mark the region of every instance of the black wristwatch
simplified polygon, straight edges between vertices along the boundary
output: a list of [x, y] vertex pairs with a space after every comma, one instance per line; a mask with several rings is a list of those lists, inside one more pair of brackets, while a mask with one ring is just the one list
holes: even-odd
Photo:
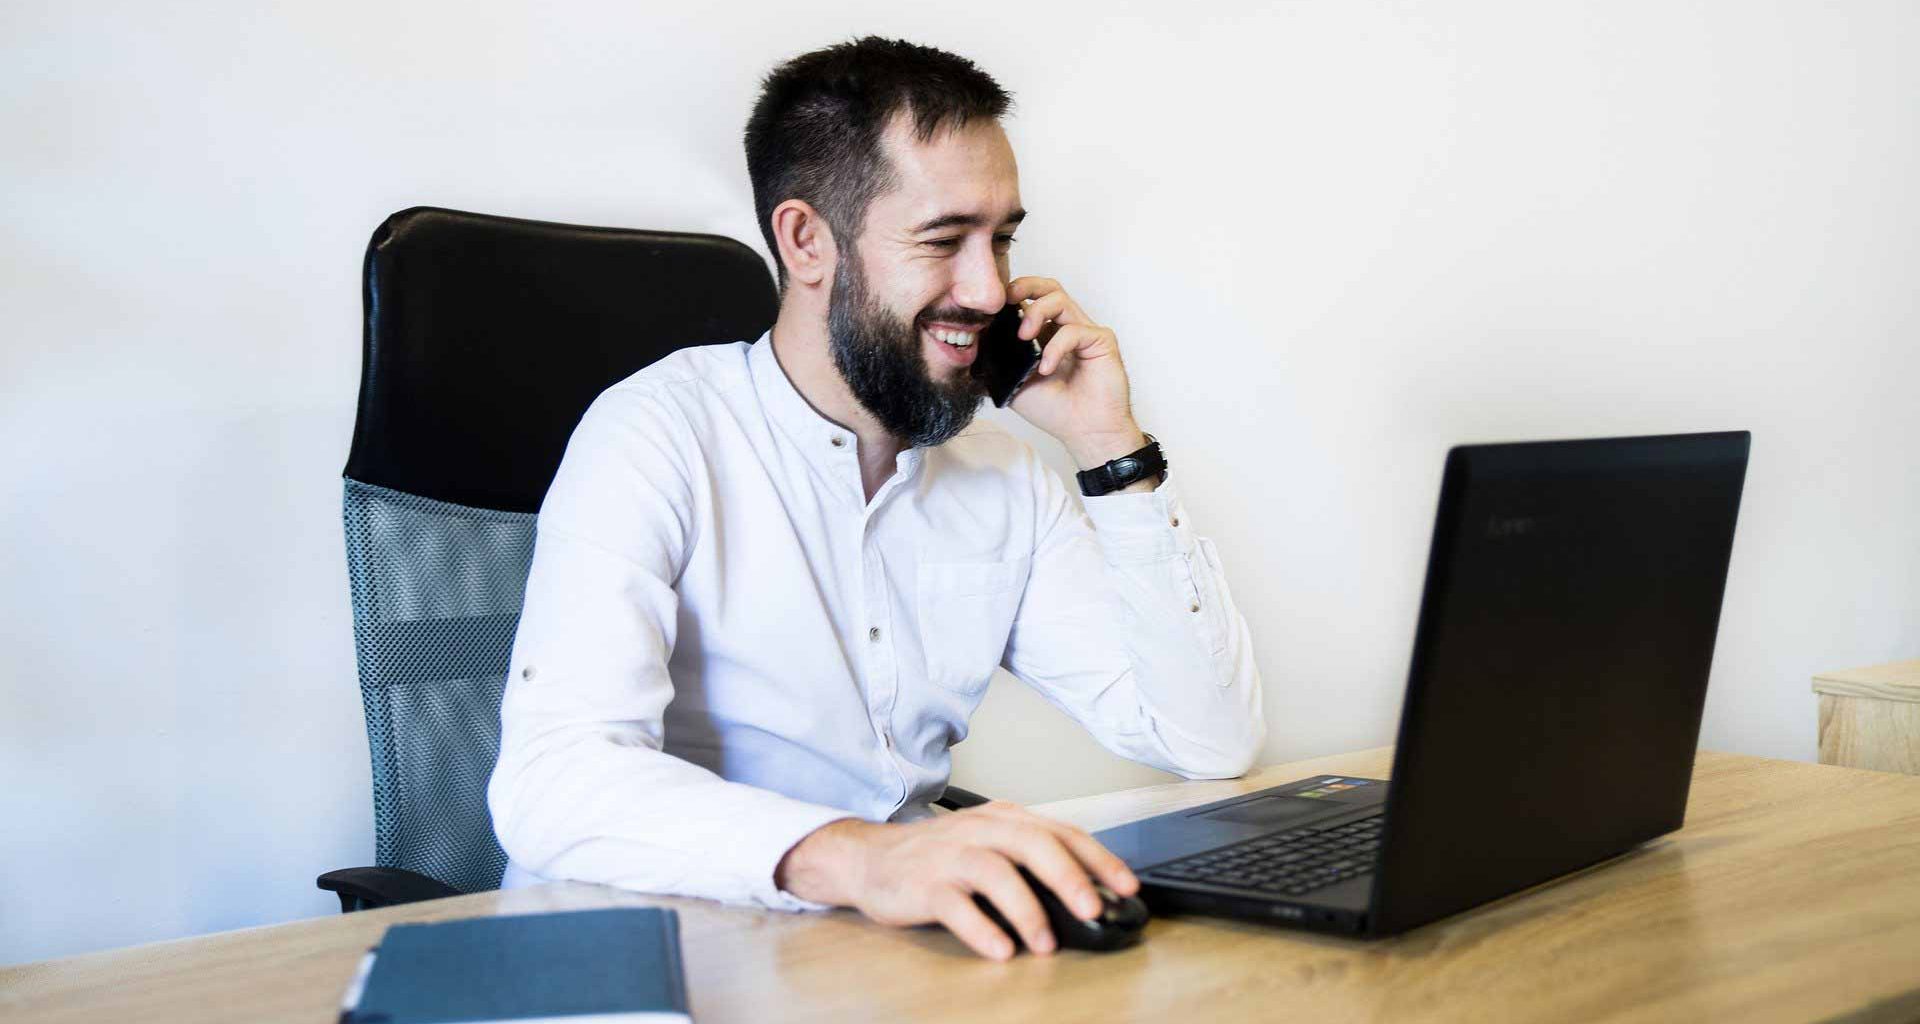
[[1123, 488], [1137, 481], [1166, 473], [1168, 465], [1160, 446], [1151, 434], [1145, 434], [1148, 443], [1139, 449], [1094, 468], [1078, 472], [1076, 476], [1083, 496], [1100, 496]]

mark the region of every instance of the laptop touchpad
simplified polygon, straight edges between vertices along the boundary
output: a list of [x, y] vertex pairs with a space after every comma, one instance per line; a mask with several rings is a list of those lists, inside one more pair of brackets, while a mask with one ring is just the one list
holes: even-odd
[[1264, 826], [1278, 826], [1333, 810], [1325, 801], [1285, 795], [1276, 795], [1238, 804], [1199, 816], [1208, 819]]

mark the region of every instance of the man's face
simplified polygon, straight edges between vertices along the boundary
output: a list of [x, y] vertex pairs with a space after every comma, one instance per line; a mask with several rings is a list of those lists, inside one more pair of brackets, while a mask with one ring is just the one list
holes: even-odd
[[[860, 238], [843, 247], [830, 298], [828, 324], [833, 360], [855, 396], [889, 432], [916, 448], [941, 444], [970, 423], [986, 390], [968, 371], [979, 353], [979, 334], [1005, 304], [1012, 233], [1022, 217], [1014, 156], [1003, 131], [995, 121], [978, 121], [920, 143], [912, 137], [906, 117], [895, 118], [882, 143], [895, 177], [895, 188], [871, 203]], [[971, 335], [970, 344], [955, 346], [941, 335]]]

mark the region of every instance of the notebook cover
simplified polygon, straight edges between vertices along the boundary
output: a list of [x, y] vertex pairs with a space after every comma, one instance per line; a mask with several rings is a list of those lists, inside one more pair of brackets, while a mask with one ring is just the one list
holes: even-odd
[[394, 925], [385, 932], [356, 1005], [341, 1014], [342, 1024], [415, 1024], [656, 1015], [668, 1018], [690, 1016], [680, 954], [677, 913], [666, 908], [624, 908], [517, 916], [486, 917], [438, 923]]

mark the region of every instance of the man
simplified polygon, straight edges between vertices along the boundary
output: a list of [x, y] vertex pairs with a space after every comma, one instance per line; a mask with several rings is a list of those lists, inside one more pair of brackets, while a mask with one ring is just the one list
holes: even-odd
[[972, 901], [985, 895], [1037, 953], [1055, 948], [1040, 905], [1014, 868], [1022, 864], [1084, 918], [1100, 910], [1090, 875], [1126, 895], [1139, 885], [1120, 861], [1084, 832], [1003, 803], [935, 816], [950, 760], [995, 666], [1004, 664], [1118, 754], [1192, 778], [1232, 778], [1248, 768], [1264, 738], [1259, 682], [1243, 618], [1235, 611], [1210, 544], [1198, 538], [1163, 472], [1074, 506], [1062, 479], [1008, 432], [973, 418], [983, 393], [969, 373], [982, 327], [1008, 303], [1024, 304], [1023, 338], [1055, 325], [1038, 372], [1010, 407], [1063, 443], [1082, 469], [1094, 469], [1149, 444], [1133, 417], [1116, 339], [1052, 279], [1010, 276], [1008, 250], [1023, 215], [1013, 154], [999, 123], [1009, 98], [970, 62], [937, 50], [869, 37], [801, 56], [771, 73], [745, 133], [756, 206], [782, 284], [778, 321], [759, 341], [685, 348], [601, 394], [577, 428], [545, 502], [502, 709], [502, 744], [488, 799], [513, 885], [564, 878], [798, 910], [847, 905], [892, 926], [939, 921], [979, 954], [1005, 959], [1015, 947]]

